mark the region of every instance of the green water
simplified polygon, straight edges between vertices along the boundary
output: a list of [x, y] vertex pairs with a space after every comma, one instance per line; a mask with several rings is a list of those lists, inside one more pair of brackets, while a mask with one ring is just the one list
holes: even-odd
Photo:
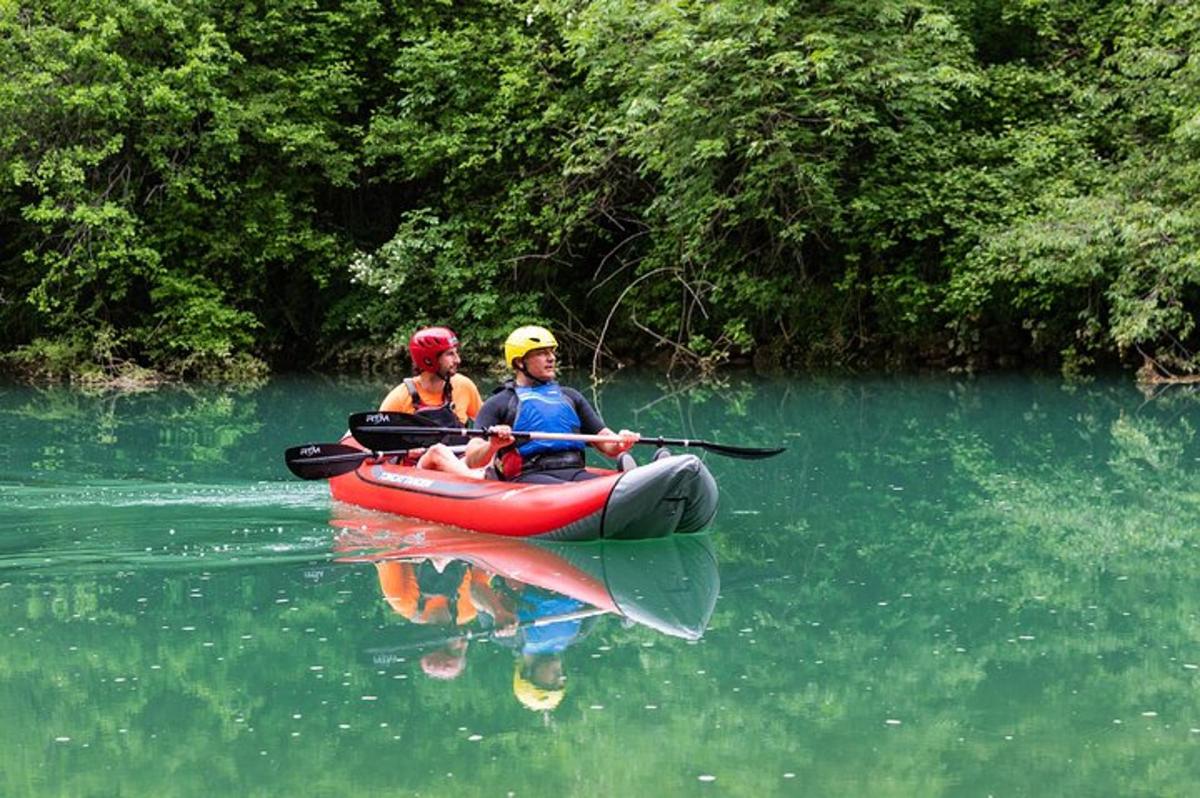
[[[708, 457], [723, 494], [711, 531], [686, 543], [545, 549], [623, 594], [617, 611], [589, 616], [556, 658], [566, 681], [556, 709], [532, 712], [513, 692], [521, 644], [486, 632], [483, 614], [459, 628], [413, 624], [384, 600], [379, 575], [392, 546], [420, 541], [411, 528], [379, 520], [366, 531], [347, 508], [331, 506], [324, 484], [292, 480], [279, 456], [287, 445], [338, 438], [350, 411], [370, 408], [389, 386], [379, 383], [280, 379], [254, 391], [168, 390], [133, 396], [90, 396], [64, 389], [0, 388], [0, 796], [377, 795], [486, 796], [639, 795], [1192, 795], [1200, 768], [1200, 404], [1200, 395], [1177, 389], [1149, 400], [1123, 380], [1070, 388], [1048, 379], [732, 379], [723, 385], [685, 389], [627, 377], [603, 388], [599, 405], [611, 425], [753, 446], [787, 443], [787, 454], [756, 463]], [[455, 679], [428, 677], [426, 656], [464, 632], [472, 634]]]

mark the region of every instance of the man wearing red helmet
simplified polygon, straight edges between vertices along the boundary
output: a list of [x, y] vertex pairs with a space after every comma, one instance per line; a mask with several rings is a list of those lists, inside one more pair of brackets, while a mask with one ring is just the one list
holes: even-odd
[[419, 329], [411, 336], [409, 347], [415, 376], [406, 379], [389, 393], [380, 406], [380, 411], [418, 414], [443, 427], [465, 427], [476, 417], [482, 404], [480, 393], [473, 381], [457, 372], [461, 361], [458, 349], [458, 337], [447, 327], [429, 327]]

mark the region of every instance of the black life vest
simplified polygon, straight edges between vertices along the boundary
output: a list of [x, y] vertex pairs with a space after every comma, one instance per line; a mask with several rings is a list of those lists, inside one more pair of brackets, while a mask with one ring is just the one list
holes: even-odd
[[[440, 405], [423, 404], [415, 378], [409, 377], [404, 380], [404, 384], [410, 396], [414, 415], [418, 415], [437, 426], [446, 427], [463, 428], [464, 425], [455, 412], [455, 405], [453, 401], [453, 388], [450, 379], [444, 380], [443, 401]], [[451, 436], [443, 441], [448, 445], [459, 445], [466, 443], [468, 439], [464, 436]]]
[[440, 573], [431, 561], [423, 560], [415, 566], [415, 576], [419, 592], [417, 600], [417, 617], [421, 617], [425, 613], [428, 600], [434, 597], [441, 597], [447, 600], [450, 616], [458, 622], [458, 599], [460, 588], [467, 575], [468, 563], [461, 560], [453, 560]]

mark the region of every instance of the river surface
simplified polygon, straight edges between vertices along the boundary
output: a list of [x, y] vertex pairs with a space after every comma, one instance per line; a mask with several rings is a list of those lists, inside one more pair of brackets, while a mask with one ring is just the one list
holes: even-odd
[[373, 407], [390, 386], [381, 382], [292, 377], [241, 390], [197, 387], [120, 395], [2, 386], [0, 396], [0, 796], [561, 796], [634, 795], [832, 796], [1195, 795], [1200, 760], [1200, 394], [1175, 389], [1149, 399], [1125, 379], [1070, 386], [1050, 378], [731, 378], [692, 387], [624, 376], [602, 387], [597, 401], [610, 426], [750, 446], [787, 445], [785, 454], [762, 462], [705, 457], [722, 490], [719, 512], [708, 532], [650, 543], [538, 545], [484, 540], [332, 504], [325, 483], [297, 481], [282, 465], [286, 446], [339, 438], [348, 413]]

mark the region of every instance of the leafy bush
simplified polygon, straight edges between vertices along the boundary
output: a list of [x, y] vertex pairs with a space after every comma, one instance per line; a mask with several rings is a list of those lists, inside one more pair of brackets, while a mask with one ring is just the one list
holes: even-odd
[[0, 8], [0, 335], [7, 348], [84, 340], [111, 330], [118, 357], [172, 376], [211, 375], [264, 361], [278, 367], [333, 363], [353, 352], [377, 361], [419, 324], [448, 323], [491, 353], [512, 325], [544, 318], [600, 366], [661, 355], [704, 368], [752, 356], [759, 363], [931, 363], [955, 368], [1038, 361], [1078, 369], [1118, 361], [1183, 371], [1195, 368], [1200, 67], [1189, 51], [1200, 33], [1200, 6], [1172, 2], [921, 0], [665, 2], [661, 0], [480, 0], [457, 4], [360, 0], [333, 8], [286, 0], [261, 8], [227, 0], [44, 0]]

